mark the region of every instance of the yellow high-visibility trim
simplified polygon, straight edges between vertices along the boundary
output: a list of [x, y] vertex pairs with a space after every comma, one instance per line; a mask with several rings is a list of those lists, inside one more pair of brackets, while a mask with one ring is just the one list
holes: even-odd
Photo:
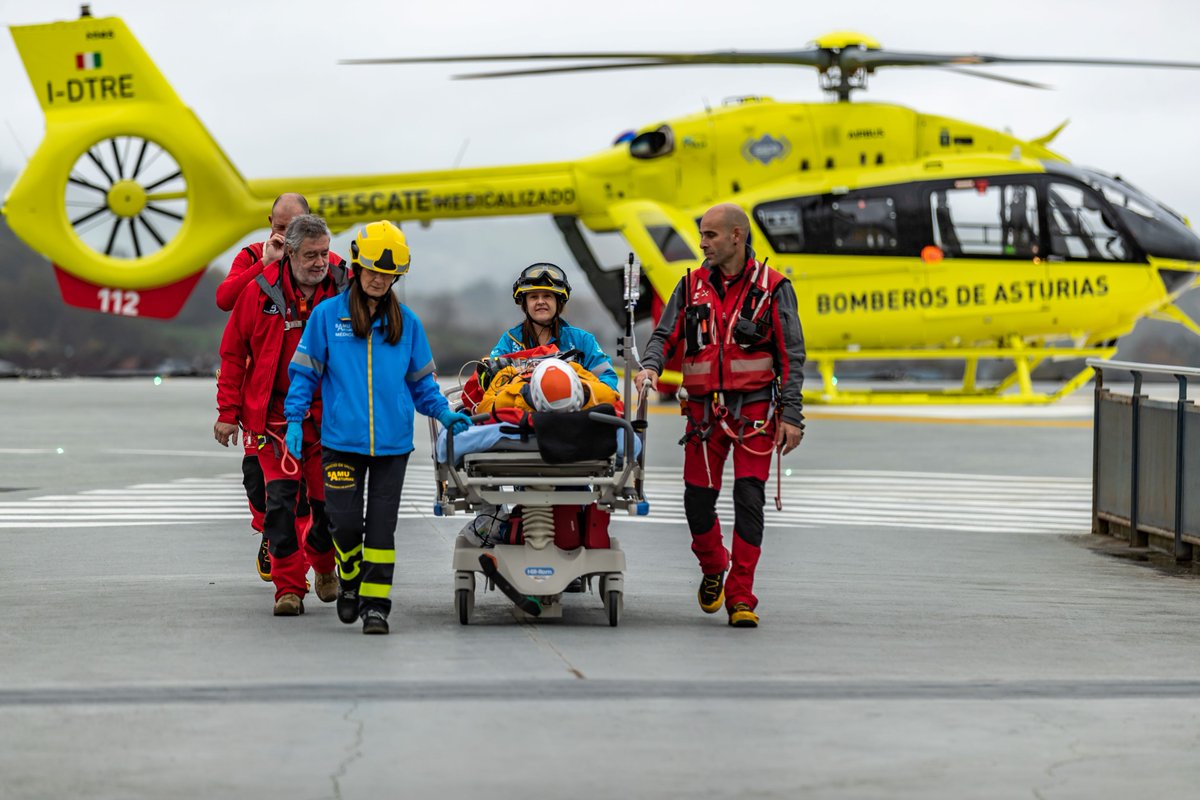
[[342, 551], [335, 542], [335, 548], [339, 561], [345, 561], [359, 553], [363, 546], [361, 543], [348, 551]]
[[372, 583], [364, 581], [360, 584], [359, 591], [359, 597], [383, 598], [385, 599], [389, 596], [391, 584]]
[[344, 564], [339, 564], [339, 574], [342, 580], [350, 581], [357, 577], [361, 570], [362, 561], [356, 561], [352, 570], [346, 569]]
[[363, 553], [364, 560], [375, 564], [395, 564], [395, 549], [364, 548]]

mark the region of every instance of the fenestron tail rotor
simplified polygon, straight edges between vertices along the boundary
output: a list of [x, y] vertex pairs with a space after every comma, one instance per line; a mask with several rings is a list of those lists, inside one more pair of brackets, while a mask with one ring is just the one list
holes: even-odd
[[342, 60], [342, 64], [398, 64], [533, 61], [573, 61], [582, 63], [470, 73], [454, 76], [464, 79], [531, 76], [603, 70], [620, 70], [672, 66], [755, 65], [789, 65], [811, 67], [818, 71], [822, 89], [835, 95], [840, 102], [848, 100], [852, 91], [865, 88], [867, 76], [885, 67], [924, 67], [947, 68], [960, 74], [990, 79], [1033, 88], [1049, 88], [1043, 84], [964, 68], [1000, 64], [1018, 65], [1033, 64], [1200, 69], [1200, 63], [1162, 60], [1022, 56], [1014, 57], [972, 53], [923, 53], [886, 50], [873, 38], [855, 32], [839, 31], [822, 36], [803, 49], [768, 51], [719, 51], [690, 53], [648, 52], [574, 52], [361, 59]]
[[76, 235], [95, 253], [115, 258], [134, 260], [150, 256], [162, 249], [177, 235], [187, 214], [187, 181], [178, 163], [168, 150], [152, 140], [136, 136], [117, 136], [98, 141], [78, 156], [68, 176], [64, 198], [70, 224]]

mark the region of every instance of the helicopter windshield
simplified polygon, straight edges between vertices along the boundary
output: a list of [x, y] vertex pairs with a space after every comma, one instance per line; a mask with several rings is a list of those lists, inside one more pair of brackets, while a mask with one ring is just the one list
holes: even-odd
[[1129, 261], [1129, 251], [1122, 235], [1110, 218], [1108, 212], [1097, 202], [1097, 198], [1082, 187], [1064, 182], [1054, 182], [1049, 185], [1047, 194], [1049, 211], [1051, 254], [1059, 258], [1098, 261], [1106, 260]]
[[[1068, 192], [1077, 200], [1080, 213], [1093, 221], [1113, 230], [1123, 227], [1141, 249], [1150, 256], [1196, 262], [1200, 260], [1200, 240], [1180, 215], [1122, 179], [1090, 169], [1084, 169], [1056, 162], [1044, 162], [1048, 173], [1068, 176], [1089, 187], [1070, 187], [1070, 191], [1059, 192], [1060, 199], [1066, 201]], [[1068, 185], [1056, 182], [1052, 186], [1052, 192]], [[1106, 250], [1106, 240], [1099, 243]]]

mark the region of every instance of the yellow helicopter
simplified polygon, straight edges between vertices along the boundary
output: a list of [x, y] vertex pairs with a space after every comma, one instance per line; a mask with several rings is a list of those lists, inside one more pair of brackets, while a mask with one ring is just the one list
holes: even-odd
[[[74, 21], [10, 29], [46, 117], [46, 136], [5, 199], [3, 211], [13, 232], [52, 261], [66, 302], [114, 315], [171, 317], [176, 313], [209, 262], [262, 223], [276, 194], [301, 191], [336, 232], [372, 218], [425, 222], [449, 218], [550, 214], [609, 309], [619, 306], [611, 271], [602, 270], [581, 231], [620, 232], [639, 257], [656, 303], [668, 295], [685, 270], [701, 263], [696, 220], [713, 203], [732, 200], [750, 213], [755, 250], [795, 282], [809, 353], [823, 380], [808, 399], [829, 402], [1050, 402], [1082, 385], [1092, 372], [1085, 368], [1051, 393], [1034, 392], [1030, 372], [1046, 360], [1112, 356], [1116, 340], [1145, 316], [1170, 319], [1200, 335], [1200, 327], [1173, 304], [1200, 272], [1200, 241], [1183, 218], [1123, 180], [1073, 166], [1047, 147], [1061, 127], [1034, 141], [893, 105], [845, 102], [879, 68], [894, 66], [1048, 62], [1196, 68], [1188, 63], [897, 53], [858, 33], [830, 33], [803, 50], [765, 53], [582, 53], [364, 60], [379, 62], [576, 59], [587, 63], [487, 73], [483, 77], [698, 64], [772, 63], [811, 66], [841, 103], [784, 103], [754, 96], [634, 131], [602, 152], [570, 162], [398, 174], [246, 180], [182, 102], [120, 19], [83, 17]], [[962, 386], [946, 391], [847, 390], [836, 385], [837, 364], [862, 359], [956, 359], [966, 363]], [[1012, 362], [1011, 374], [988, 387], [975, 380], [983, 359]]]

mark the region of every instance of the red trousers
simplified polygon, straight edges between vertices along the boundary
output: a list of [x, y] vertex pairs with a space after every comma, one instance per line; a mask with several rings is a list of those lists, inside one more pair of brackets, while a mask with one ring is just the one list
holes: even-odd
[[[728, 571], [725, 586], [726, 607], [731, 608], [738, 602], [745, 602], [753, 609], [758, 604], [753, 589], [754, 575], [761, 551], [765, 486], [774, 452], [775, 420], [768, 418], [769, 402], [763, 401], [746, 404], [740, 411], [740, 419], [734, 419], [709, 405], [706, 421], [705, 402], [688, 401], [687, 405], [688, 431], [684, 457], [684, 504], [692, 539], [692, 549], [704, 574]], [[735, 515], [731, 549], [726, 549], [716, 511], [716, 503], [722, 487], [722, 474], [731, 449], [735, 478], [733, 496]]]
[[[286, 447], [270, 435], [259, 438], [258, 458], [266, 483], [266, 499], [263, 529], [267, 536], [271, 555], [272, 571], [276, 600], [287, 592], [304, 597], [307, 590], [306, 580], [309, 564], [318, 573], [329, 573], [335, 570], [335, 558], [328, 520], [325, 511], [325, 494], [319, 434], [309, 419], [304, 424], [304, 443], [300, 459], [285, 458]], [[311, 507], [311, 522], [296, 513], [306, 503]], [[288, 474], [285, 465], [292, 467], [294, 461], [295, 474]], [[276, 432], [281, 438], [286, 427], [280, 427]]]

